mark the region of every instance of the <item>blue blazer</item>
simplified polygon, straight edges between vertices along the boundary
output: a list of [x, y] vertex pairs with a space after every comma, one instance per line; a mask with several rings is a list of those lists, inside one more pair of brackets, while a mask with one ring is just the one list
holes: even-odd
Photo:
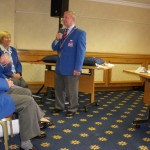
[[0, 77], [5, 78], [9, 78], [13, 76], [11, 76], [12, 72], [11, 69], [11, 65], [10, 64], [6, 66], [3, 67], [3, 65], [2, 67], [0, 63], [0, 74], [1, 72]]
[[10, 96], [6, 93], [4, 92], [7, 91], [9, 88], [8, 84], [6, 80], [2, 78], [0, 78], [0, 119], [4, 118], [8, 116], [14, 112], [15, 110], [15, 106], [14, 102]]
[[0, 78], [7, 78], [6, 74], [10, 73], [11, 69], [11, 65], [7, 65], [7, 67], [5, 67], [1, 66], [1, 63], [0, 65]]
[[59, 56], [56, 63], [56, 73], [63, 75], [69, 76], [73, 76], [73, 71], [76, 70], [81, 71], [84, 59], [86, 48], [86, 35], [85, 31], [79, 29], [75, 27], [74, 27], [70, 33], [66, 38], [64, 41], [63, 39], [56, 43], [56, 39], [52, 44], [52, 49], [58, 51], [59, 55]]
[[3, 73], [4, 68], [0, 65], [0, 78], [6, 78], [6, 77]]
[[[20, 73], [22, 76], [22, 66], [20, 61], [19, 60], [17, 52], [15, 48], [13, 47], [11, 47], [12, 51], [12, 54], [11, 55], [13, 60], [14, 66], [16, 70], [16, 73]], [[13, 72], [11, 70], [11, 66], [9, 65], [8, 64], [5, 68], [5, 70], [4, 75], [9, 78], [10, 77], [12, 77]], [[0, 56], [4, 53], [0, 48]]]

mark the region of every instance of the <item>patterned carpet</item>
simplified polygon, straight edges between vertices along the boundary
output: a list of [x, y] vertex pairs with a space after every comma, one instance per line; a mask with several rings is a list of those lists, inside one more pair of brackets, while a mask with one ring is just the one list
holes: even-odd
[[[65, 112], [58, 114], [52, 114], [51, 111], [53, 108], [53, 102], [46, 100], [44, 105], [40, 105], [46, 114], [47, 117], [51, 117], [55, 124], [55, 126], [50, 127], [43, 131], [47, 133], [47, 138], [40, 140], [32, 140], [39, 150], [150, 150], [150, 124], [142, 124], [140, 128], [135, 128], [132, 124], [133, 119], [141, 119], [147, 117], [147, 107], [142, 103], [143, 96], [143, 92], [139, 91], [117, 91], [113, 92], [95, 92], [95, 99], [99, 101], [99, 106], [93, 106], [88, 109], [88, 113], [83, 111], [82, 106], [89, 103], [89, 94], [80, 93], [79, 99], [80, 105], [80, 109], [78, 113], [73, 117], [65, 117]], [[19, 149], [20, 140], [18, 134], [14, 137], [9, 139], [9, 146], [10, 150], [14, 150]], [[1, 137], [0, 142], [0, 150], [4, 150], [3, 144], [3, 140]]]

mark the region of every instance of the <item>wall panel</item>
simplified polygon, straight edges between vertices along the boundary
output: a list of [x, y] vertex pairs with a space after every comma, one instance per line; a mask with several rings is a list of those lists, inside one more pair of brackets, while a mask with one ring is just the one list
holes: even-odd
[[15, 22], [15, 0], [0, 0], [0, 31], [7, 31], [11, 33], [12, 37], [12, 43], [11, 43], [14, 47], [15, 43], [14, 38]]
[[[78, 27], [85, 30], [87, 34], [87, 51], [109, 53], [119, 53], [150, 54], [150, 41], [149, 43], [150, 35], [150, 19], [149, 21], [150, 13], [149, 9], [138, 8], [111, 4], [92, 2], [84, 0], [71, 0], [69, 3], [69, 9], [75, 11], [77, 15], [76, 24]], [[51, 43], [55, 37], [58, 30], [58, 19], [50, 17], [50, 0], [28, 0], [24, 1], [20, 0], [16, 0], [16, 16], [15, 23], [16, 27], [15, 30], [16, 44], [17, 48], [22, 49], [44, 49], [46, 50], [51, 49]]]
[[130, 74], [126, 74], [128, 73], [123, 72], [123, 70], [135, 70], [142, 65], [128, 64], [115, 64], [115, 66], [112, 70], [111, 81], [135, 81], [139, 80], [140, 82], [140, 78], [137, 76]]
[[[150, 69], [150, 65], [148, 65], [148, 63], [150, 59], [150, 55], [145, 55], [123, 54], [117, 53], [119, 54], [105, 53], [96, 53], [88, 52], [87, 51], [86, 56], [92, 56], [106, 60], [108, 61], [106, 62], [111, 62], [115, 65], [113, 69], [103, 71], [101, 70], [95, 70], [95, 86], [98, 87], [108, 87], [106, 88], [113, 87], [126, 87], [139, 86], [143, 85], [143, 80], [142, 80], [137, 76], [125, 73], [123, 70], [135, 70], [140, 66], [142, 66]], [[52, 52], [44, 50], [19, 50], [18, 52], [20, 60], [22, 61], [23, 65], [23, 74], [25, 79], [29, 82], [34, 84], [34, 82], [38, 82], [43, 83], [44, 79], [44, 74], [45, 68], [43, 64], [42, 66], [40, 61], [44, 56], [57, 54], [55, 53], [57, 52]], [[84, 68], [83, 73], [87, 73], [88, 71], [89, 70], [85, 69]]]

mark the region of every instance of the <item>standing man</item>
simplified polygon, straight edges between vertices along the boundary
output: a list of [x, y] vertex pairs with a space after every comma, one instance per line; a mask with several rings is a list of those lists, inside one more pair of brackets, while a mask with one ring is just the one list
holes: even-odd
[[64, 14], [63, 22], [65, 27], [67, 27], [61, 32], [63, 33], [57, 33], [56, 38], [53, 42], [52, 45], [53, 50], [57, 51], [59, 56], [56, 64], [55, 85], [55, 98], [56, 96], [55, 108], [53, 112], [57, 113], [64, 110], [65, 106], [65, 102], [64, 91], [66, 92], [70, 106], [68, 108], [68, 112], [67, 110], [66, 116], [73, 116], [78, 109], [78, 94], [79, 76], [81, 75], [81, 71], [84, 59], [86, 48], [86, 34], [84, 30], [78, 29], [75, 25], [75, 14], [71, 11], [65, 11]]

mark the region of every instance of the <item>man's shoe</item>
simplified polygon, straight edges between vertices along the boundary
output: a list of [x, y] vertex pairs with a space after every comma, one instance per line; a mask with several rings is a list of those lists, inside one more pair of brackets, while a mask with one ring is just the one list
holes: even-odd
[[[38, 150], [38, 148], [34, 146], [33, 145], [32, 149], [28, 149], [31, 150]], [[20, 147], [20, 150], [24, 150], [24, 149]]]
[[56, 108], [53, 110], [52, 109], [52, 113], [58, 113], [62, 111], [64, 111]]
[[68, 117], [70, 117], [74, 116], [76, 112], [68, 111], [66, 113], [67, 118]]
[[42, 139], [46, 137], [48, 135], [45, 133], [41, 133], [40, 135], [33, 138], [34, 139]]
[[45, 129], [50, 126], [53, 126], [55, 124], [51, 121], [49, 122], [41, 122], [39, 123], [40, 127], [40, 129]]

